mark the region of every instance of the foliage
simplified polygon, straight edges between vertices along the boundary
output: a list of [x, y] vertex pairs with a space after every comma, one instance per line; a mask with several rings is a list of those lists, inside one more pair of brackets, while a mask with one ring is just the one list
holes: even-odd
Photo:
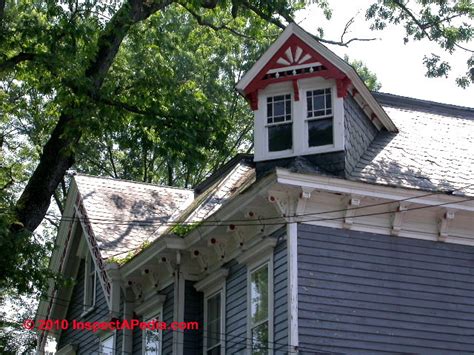
[[[451, 1], [441, 0], [416, 0], [413, 4], [403, 0], [380, 0], [370, 6], [366, 13], [366, 18], [372, 21], [371, 29], [382, 30], [389, 24], [403, 25], [405, 32], [404, 39], [405, 43], [411, 40], [419, 41], [425, 39], [435, 42], [450, 55], [456, 50], [460, 50], [468, 54], [466, 74], [456, 79], [458, 85], [465, 88], [474, 82], [474, 48], [466, 47], [474, 38], [474, 3], [470, 0]], [[447, 60], [442, 60], [440, 55], [433, 53], [424, 57], [424, 63], [427, 69], [426, 73], [427, 77], [436, 77], [447, 76], [452, 68]]]
[[361, 61], [357, 60], [351, 60], [346, 54], [343, 59], [350, 64], [356, 71], [361, 78], [369, 89], [369, 90], [374, 91], [379, 91], [383, 85], [379, 82], [375, 73], [371, 72], [367, 66]]

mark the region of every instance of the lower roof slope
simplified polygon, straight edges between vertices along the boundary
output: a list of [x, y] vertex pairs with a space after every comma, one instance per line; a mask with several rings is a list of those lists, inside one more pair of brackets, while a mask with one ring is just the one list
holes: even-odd
[[155, 232], [164, 224], [176, 219], [192, 202], [195, 194], [192, 190], [175, 188], [108, 178], [96, 177], [81, 175], [76, 175], [74, 178], [98, 245], [101, 251], [102, 258], [107, 259], [113, 257], [124, 258], [129, 251], [137, 251], [142, 246], [155, 240], [160, 234]]

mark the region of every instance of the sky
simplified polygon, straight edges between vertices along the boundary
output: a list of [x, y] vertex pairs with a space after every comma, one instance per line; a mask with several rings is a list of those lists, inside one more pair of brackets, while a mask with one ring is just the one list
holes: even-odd
[[[354, 22], [345, 38], [347, 40], [353, 37], [364, 38], [377, 38], [377, 40], [368, 42], [353, 42], [347, 47], [327, 45], [331, 50], [342, 57], [346, 54], [352, 59], [362, 60], [371, 71], [375, 73], [382, 85], [381, 92], [468, 107], [474, 107], [474, 84], [467, 89], [462, 89], [456, 85], [455, 78], [467, 71], [466, 62], [470, 55], [466, 51], [458, 50], [450, 55], [435, 44], [427, 40], [419, 41], [411, 41], [407, 44], [403, 44], [404, 28], [391, 25], [383, 31], [370, 31], [370, 23], [365, 20], [365, 11], [375, 0], [335, 0], [330, 2], [333, 10], [333, 15], [330, 21], [325, 20], [321, 10], [314, 5], [309, 6], [296, 14], [296, 22], [308, 32], [316, 34], [316, 29], [321, 26], [324, 30], [324, 39], [339, 40], [345, 25], [349, 19], [355, 16]], [[437, 54], [450, 62], [452, 69], [448, 78], [428, 78], [424, 76], [426, 70], [423, 64], [423, 57], [432, 53]], [[474, 50], [474, 40], [464, 46]]]

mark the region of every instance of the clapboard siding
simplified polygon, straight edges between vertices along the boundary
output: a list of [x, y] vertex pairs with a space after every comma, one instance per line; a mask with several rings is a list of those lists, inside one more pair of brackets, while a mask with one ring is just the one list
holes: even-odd
[[300, 349], [305, 353], [328, 351], [356, 354], [402, 352], [438, 354], [454, 353], [458, 354], [474, 352], [474, 301], [472, 296], [474, 289], [474, 247], [395, 237], [306, 225], [298, 226], [298, 261]]
[[[185, 298], [184, 321], [187, 322], [197, 322], [201, 327], [203, 324], [203, 295], [201, 292], [197, 292], [194, 287], [194, 283], [190, 281], [185, 281]], [[191, 355], [201, 355], [203, 350], [203, 332], [201, 328], [197, 330], [184, 330], [184, 353]]]
[[[137, 327], [133, 329], [132, 336], [133, 337], [132, 344], [132, 353], [135, 355], [142, 355], [143, 339], [143, 334], [142, 330], [138, 327]], [[144, 321], [143, 317], [138, 317], [139, 322], [140, 321]]]
[[246, 346], [246, 340], [247, 300], [247, 270], [245, 265], [240, 265], [235, 261], [231, 261], [225, 266], [230, 270], [226, 282], [226, 353], [231, 354], [235, 354], [244, 353]]
[[286, 240], [282, 236], [283, 232], [280, 235], [279, 241], [274, 251], [274, 330], [274, 354], [286, 354], [288, 351], [288, 313], [287, 290], [288, 281], [287, 272], [287, 257]]
[[[168, 286], [160, 292], [167, 296], [163, 305], [163, 321], [167, 324], [171, 324], [174, 320], [174, 282]], [[173, 342], [173, 331], [169, 330], [165, 330], [167, 331], [163, 331], [162, 336], [163, 347], [162, 348], [162, 355], [172, 354]]]
[[76, 330], [72, 329], [73, 320], [94, 322], [95, 321], [103, 321], [107, 318], [109, 311], [101, 285], [97, 277], [96, 288], [96, 301], [94, 310], [84, 317], [80, 317], [84, 310], [84, 281], [85, 261], [81, 260], [74, 288], [72, 294], [66, 318], [70, 325], [68, 329], [62, 332], [58, 341], [58, 350], [64, 346], [70, 344], [74, 344], [78, 346], [77, 354], [98, 354], [99, 350], [100, 339], [96, 332], [84, 330]]

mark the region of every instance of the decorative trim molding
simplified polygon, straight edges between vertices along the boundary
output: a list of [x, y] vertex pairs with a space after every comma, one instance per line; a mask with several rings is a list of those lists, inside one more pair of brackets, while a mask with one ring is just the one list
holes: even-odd
[[57, 351], [56, 352], [55, 354], [58, 355], [75, 355], [77, 350], [77, 345], [75, 344], [70, 344], [66, 345]]
[[268, 237], [264, 237], [262, 241], [255, 245], [255, 246], [235, 258], [239, 264], [244, 264], [248, 265], [254, 263], [257, 259], [262, 259], [269, 256], [273, 251], [274, 247], [276, 246], [277, 240], [274, 238]]
[[209, 275], [203, 279], [195, 283], [194, 288], [199, 292], [209, 292], [209, 289], [212, 289], [216, 287], [220, 287], [225, 281], [227, 277], [229, 272], [228, 269], [222, 268], [215, 271], [214, 271]]
[[158, 309], [162, 306], [166, 299], [166, 295], [159, 294], [157, 291], [156, 293], [152, 293], [149, 297], [140, 304], [135, 307], [135, 312], [139, 315], [145, 316], [146, 315], [154, 312], [158, 313], [157, 309]]

